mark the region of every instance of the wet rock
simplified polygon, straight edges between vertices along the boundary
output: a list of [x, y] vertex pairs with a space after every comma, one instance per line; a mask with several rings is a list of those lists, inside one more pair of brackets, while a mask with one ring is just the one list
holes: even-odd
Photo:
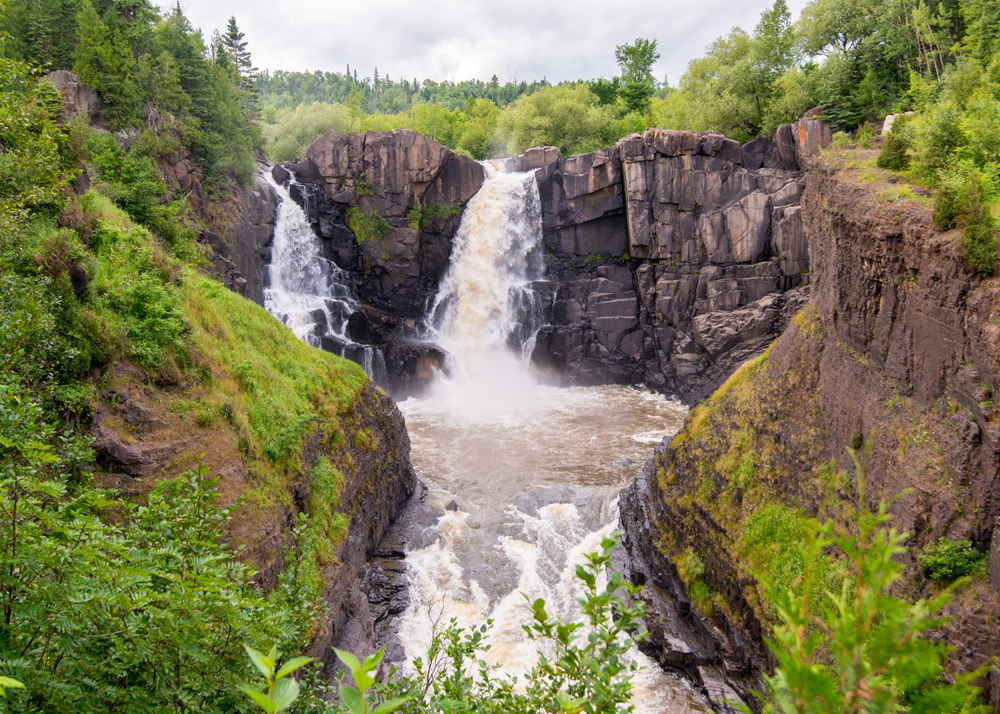
[[290, 180], [291, 176], [290, 172], [282, 165], [278, 164], [273, 166], [271, 170], [271, 177], [280, 185], [284, 185]]
[[397, 316], [370, 306], [360, 305], [351, 315], [347, 323], [347, 334], [355, 342], [366, 344], [378, 344], [388, 342], [401, 328], [401, 319]]

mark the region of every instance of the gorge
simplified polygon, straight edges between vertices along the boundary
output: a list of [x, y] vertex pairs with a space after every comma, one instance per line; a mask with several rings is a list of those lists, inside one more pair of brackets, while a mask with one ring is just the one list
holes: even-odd
[[[806, 121], [780, 129], [775, 145], [739, 145], [716, 135], [658, 131], [626, 138], [613, 148], [563, 159], [551, 148], [534, 149], [495, 168], [534, 171], [540, 206], [541, 250], [520, 246], [536, 270], [515, 282], [531, 294], [542, 315], [529, 320], [524, 309], [513, 323], [539, 328], [533, 341], [514, 337], [543, 380], [553, 385], [642, 385], [694, 403], [783, 333], [751, 380], [750, 394], [705, 404], [714, 437], [685, 428], [678, 443], [661, 445], [621, 501], [632, 579], [644, 586], [654, 638], [644, 649], [669, 667], [687, 673], [717, 706], [746, 697], [773, 664], [761, 642], [761, 613], [751, 602], [752, 575], [741, 567], [734, 546], [742, 518], [771, 498], [816, 509], [810, 477], [829, 463], [850, 464], [844, 448], [873, 429], [874, 457], [868, 468], [872, 502], [913, 488], [892, 507], [903, 527], [914, 530], [914, 547], [945, 534], [987, 544], [993, 537], [995, 472], [987, 397], [997, 370], [985, 335], [990, 295], [931, 226], [925, 208], [884, 204], [832, 159], [815, 156], [824, 139], [820, 122]], [[435, 427], [453, 441], [475, 418], [435, 394], [435, 375], [459, 366], [427, 315], [433, 315], [438, 286], [446, 277], [467, 206], [494, 170], [467, 160], [411, 132], [366, 135], [327, 134], [311, 146], [306, 159], [272, 171], [284, 183], [315, 230], [318, 249], [359, 301], [331, 350], [376, 349], [384, 356], [384, 385], [402, 404], [416, 445]], [[423, 524], [434, 533], [413, 552], [436, 547], [434, 559], [448, 558], [437, 532], [472, 534], [466, 522], [523, 537], [565, 506], [603, 503], [594, 525], [610, 522], [611, 496], [635, 471], [618, 468], [606, 496], [522, 497], [510, 485], [516, 523], [477, 517], [476, 489], [484, 486], [431, 471], [416, 447], [414, 465], [431, 487], [430, 507], [453, 507]], [[945, 637], [963, 644], [950, 661], [954, 671], [972, 671], [995, 649], [996, 589], [977, 587], [981, 607], [958, 603]], [[737, 490], [737, 518], [717, 512], [714, 495], [699, 495], [706, 470], [725, 493], [724, 455], [757, 452], [761, 476], [755, 492]], [[673, 560], [690, 546], [703, 556], [707, 583], [720, 599], [713, 615], [693, 609]], [[260, 286], [274, 285], [276, 246], [256, 246], [262, 264]], [[928, 451], [924, 470], [909, 467], [911, 447], [944, 453], [940, 467]], [[374, 217], [382, 219], [366, 241], [355, 238]], [[989, 674], [982, 682], [995, 700], [998, 687]], [[624, 393], [593, 393], [610, 405]], [[503, 598], [498, 590], [484, 599], [490, 609]], [[625, 439], [644, 428], [623, 423]], [[532, 423], [522, 415], [499, 429]], [[471, 542], [492, 543], [488, 528]], [[941, 468], [958, 479], [940, 483]], [[438, 445], [433, 461], [448, 462]]]

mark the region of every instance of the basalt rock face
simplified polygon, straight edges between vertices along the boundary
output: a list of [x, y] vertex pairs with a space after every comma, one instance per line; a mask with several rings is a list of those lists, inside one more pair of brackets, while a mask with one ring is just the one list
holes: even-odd
[[654, 130], [624, 138], [616, 146], [588, 154], [551, 160], [536, 172], [541, 197], [550, 313], [536, 341], [533, 361], [569, 384], [639, 383], [695, 401], [706, 395], [742, 361], [764, 350], [808, 297], [808, 257], [799, 204], [805, 177], [797, 168], [792, 127], [787, 127], [787, 146], [757, 140], [743, 146], [718, 134]]
[[198, 239], [211, 250], [210, 256], [213, 266], [227, 287], [262, 306], [264, 279], [262, 261], [269, 259], [274, 233], [278, 201], [277, 193], [258, 171], [252, 186], [248, 188], [239, 187], [234, 191], [237, 210], [220, 221], [216, 221], [216, 230], [203, 230]]
[[[366, 303], [409, 320], [423, 316], [428, 296], [433, 296], [450, 260], [452, 236], [457, 228], [461, 209], [483, 184], [484, 167], [411, 130], [392, 131], [361, 134], [329, 132], [308, 147], [306, 159], [274, 169], [273, 177], [280, 182], [288, 181], [288, 172], [294, 173], [297, 183], [289, 193], [303, 208], [324, 243], [328, 257], [347, 272], [355, 292]], [[384, 222], [384, 234], [359, 242], [348, 213], [353, 209], [366, 217], [378, 215]]]
[[[1000, 386], [1000, 330], [994, 317], [1000, 309], [1000, 287], [975, 275], [963, 258], [958, 231], [938, 233], [926, 206], [881, 200], [871, 186], [858, 182], [832, 158], [811, 161], [800, 210], [810, 256], [812, 300], [762, 360], [747, 364], [733, 380], [691, 415], [683, 431], [669, 444], [661, 445], [639, 479], [622, 498], [622, 519], [632, 556], [633, 579], [646, 584], [645, 599], [666, 601], [652, 619], [684, 609], [686, 595], [678, 595], [675, 559], [690, 547], [705, 564], [704, 582], [722, 604], [709, 614], [689, 611], [688, 624], [709, 637], [710, 665], [723, 670], [730, 687], [740, 693], [773, 665], [761, 642], [767, 614], [761, 611], [760, 589], [738, 545], [744, 522], [765, 503], [779, 502], [817, 514], [825, 497], [828, 517], [842, 518], [828, 503], [857, 503], [857, 479], [847, 447], [866, 439], [870, 444], [865, 493], [870, 509], [883, 499], [892, 503], [893, 527], [910, 532], [906, 596], [914, 599], [931, 595], [935, 587], [921, 576], [915, 555], [940, 537], [971, 541], [990, 558], [989, 575], [978, 577], [958, 592], [945, 614], [952, 618], [934, 636], [954, 647], [946, 668], [948, 676], [976, 670], [1000, 649], [1000, 566], [995, 553], [1000, 527], [1000, 428], [992, 395]], [[672, 640], [655, 633], [649, 647], [666, 660], [682, 658]], [[1000, 677], [992, 672], [979, 680], [994, 707], [1000, 706]], [[741, 476], [741, 463], [752, 465], [753, 480]]]
[[[761, 352], [808, 297], [808, 253], [798, 204], [805, 181], [797, 162], [817, 150], [830, 134], [819, 121], [807, 121], [781, 128], [774, 143], [758, 139], [743, 146], [718, 134], [652, 130], [591, 153], [563, 158], [555, 147], [537, 147], [503, 162], [507, 171], [534, 170], [541, 200], [545, 277], [535, 287], [545, 307], [544, 326], [538, 334], [531, 360], [557, 382], [568, 384], [641, 384], [694, 401], [703, 397], [745, 359]], [[290, 184], [290, 196], [301, 204], [324, 243], [326, 255], [346, 272], [346, 279], [361, 302], [395, 317], [396, 330], [368, 344], [405, 345], [429, 306], [446, 271], [462, 208], [484, 183], [483, 166], [411, 131], [357, 134], [329, 132], [310, 146], [305, 159], [273, 169], [273, 178]], [[412, 355], [396, 363], [404, 383], [394, 379], [388, 388], [403, 394], [422, 381], [409, 368], [429, 361]], [[376, 235], [370, 230], [373, 219], [383, 227]]]

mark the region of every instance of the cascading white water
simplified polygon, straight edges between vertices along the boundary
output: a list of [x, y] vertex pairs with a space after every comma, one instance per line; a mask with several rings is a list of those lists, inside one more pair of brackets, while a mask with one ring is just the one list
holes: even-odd
[[515, 354], [523, 359], [530, 353], [535, 333], [540, 325], [540, 309], [530, 283], [540, 277], [540, 262], [530, 259], [539, 246], [541, 235], [541, 214], [539, 194], [533, 172], [508, 174], [489, 164], [485, 164], [486, 178], [480, 191], [469, 201], [454, 240], [452, 259], [431, 310], [431, 321], [436, 324], [436, 340], [451, 353], [468, 376], [479, 377], [491, 356]]
[[[426, 653], [435, 625], [455, 617], [463, 627], [494, 619], [486, 659], [519, 676], [532, 668], [537, 649], [520, 628], [532, 617], [521, 594], [545, 599], [552, 614], [575, 618], [578, 586], [574, 567], [618, 526], [617, 492], [633, 478], [657, 441], [680, 428], [686, 410], [658, 395], [622, 387], [553, 389], [533, 380], [528, 361], [542, 313], [530, 284], [541, 276], [532, 259], [541, 243], [541, 217], [536, 183], [532, 174], [505, 174], [487, 165], [487, 180], [467, 207], [455, 239], [451, 264], [431, 311], [435, 339], [456, 358], [451, 377], [439, 376], [428, 397], [401, 402], [411, 440], [411, 459], [419, 476], [429, 487], [429, 505], [448, 510], [435, 525], [411, 540], [425, 545], [407, 553], [411, 605], [396, 623], [397, 637], [409, 661]], [[634, 683], [636, 711], [665, 713], [709, 711], [690, 687], [635, 652], [644, 669]]]
[[276, 182], [268, 172], [265, 177], [279, 197], [269, 274], [269, 285], [264, 291], [265, 308], [290, 328], [297, 337], [316, 347], [323, 347], [323, 338], [329, 338], [343, 356], [356, 358], [368, 375], [377, 381], [384, 368], [383, 357], [378, 350], [370, 346], [355, 344], [346, 335], [347, 320], [359, 303], [345, 283], [343, 271], [333, 262], [323, 257], [320, 242], [301, 207], [291, 199], [287, 190]]

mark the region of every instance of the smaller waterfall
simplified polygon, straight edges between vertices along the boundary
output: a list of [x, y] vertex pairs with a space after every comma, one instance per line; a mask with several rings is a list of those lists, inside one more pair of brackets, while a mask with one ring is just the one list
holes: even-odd
[[265, 177], [280, 199], [276, 220], [269, 274], [269, 285], [264, 291], [265, 308], [290, 328], [297, 337], [316, 347], [327, 349], [359, 363], [376, 383], [382, 383], [386, 371], [383, 354], [374, 347], [354, 343], [346, 334], [348, 319], [359, 303], [345, 283], [343, 271], [333, 262], [323, 257], [320, 242], [301, 207], [291, 199], [287, 190], [276, 182], [268, 172]]

